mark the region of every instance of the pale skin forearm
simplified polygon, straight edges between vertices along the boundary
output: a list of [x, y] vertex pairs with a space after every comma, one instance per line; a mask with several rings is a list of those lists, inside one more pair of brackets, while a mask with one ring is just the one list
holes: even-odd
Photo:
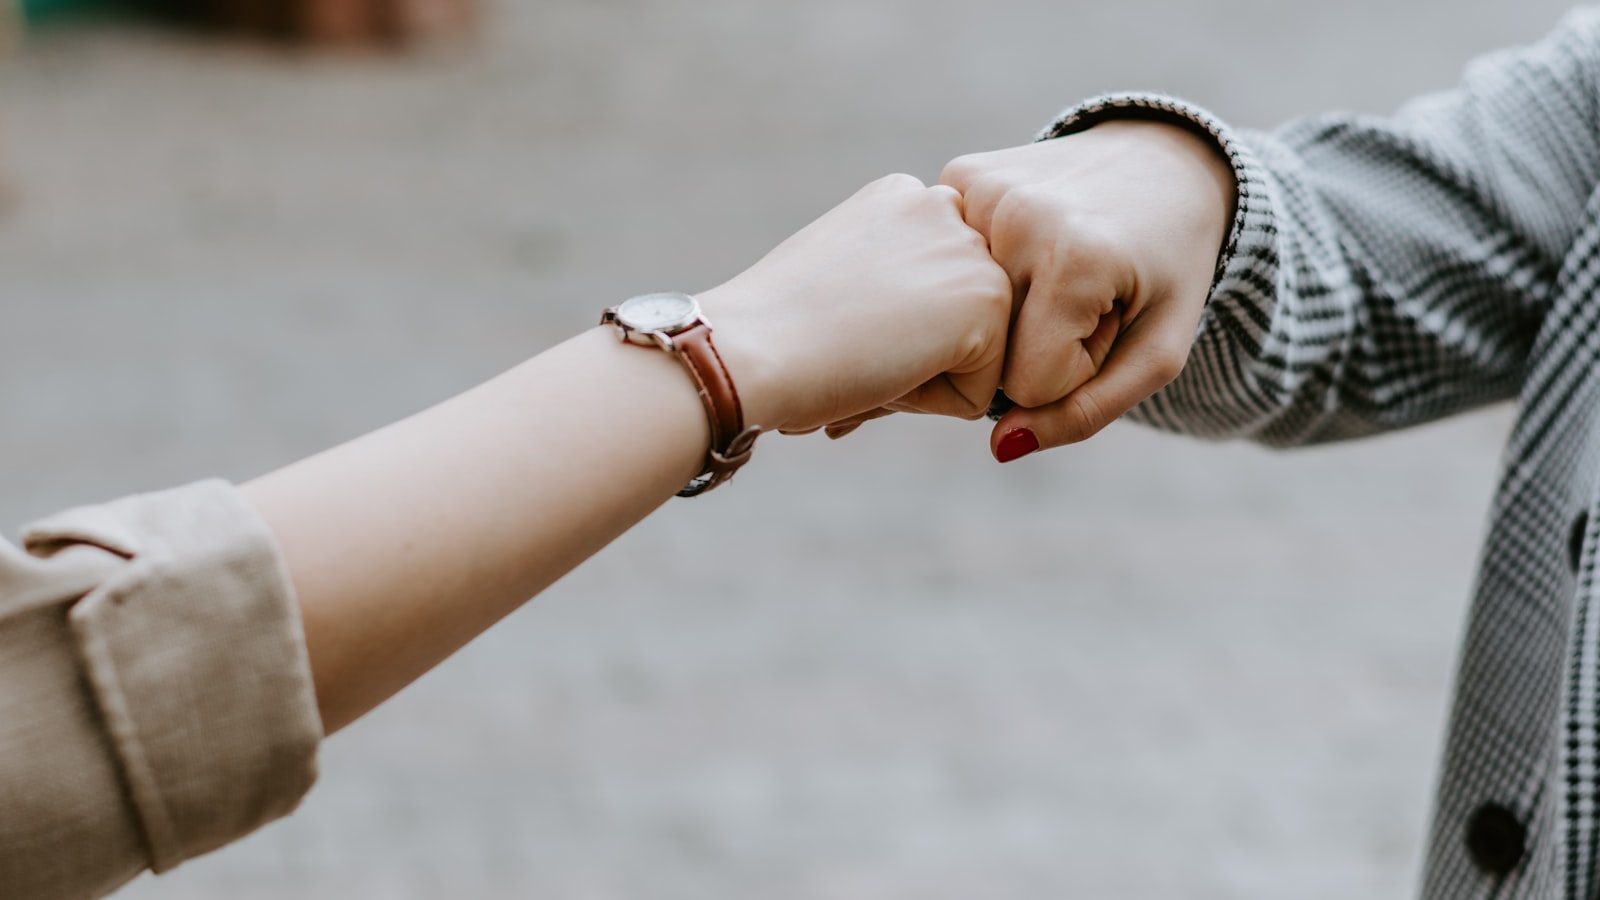
[[[687, 372], [674, 357], [657, 348], [622, 343], [611, 330], [596, 328], [551, 349], [506, 374], [416, 416], [248, 483], [242, 488], [277, 537], [299, 603], [324, 731], [331, 734], [380, 703], [590, 556], [674, 495], [703, 467], [710, 438], [707, 414]], [[807, 431], [913, 392], [960, 414], [979, 416], [999, 380], [1010, 301], [1009, 284], [978, 235], [963, 223], [956, 193], [899, 176], [876, 181], [779, 246], [753, 268], [698, 298], [714, 327], [714, 342], [741, 397], [745, 422], [771, 430]]]
[[580, 563], [666, 501], [701, 468], [709, 439], [704, 410], [684, 369], [665, 352], [621, 343], [611, 332], [588, 331], [470, 391], [400, 422], [250, 482], [242, 487], [276, 534], [298, 597], [324, 730], [331, 734], [387, 698]]

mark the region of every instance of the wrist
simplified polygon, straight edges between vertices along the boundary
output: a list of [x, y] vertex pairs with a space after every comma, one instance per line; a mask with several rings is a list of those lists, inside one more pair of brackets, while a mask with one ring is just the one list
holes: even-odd
[[782, 365], [759, 336], [759, 322], [750, 320], [743, 312], [751, 308], [750, 289], [735, 282], [729, 282], [698, 294], [696, 298], [712, 327], [713, 339], [740, 399], [746, 425], [758, 425], [764, 430], [778, 430], [786, 425], [788, 381], [781, 372]]
[[[1113, 124], [1164, 127], [1189, 136], [1189, 157], [1206, 169], [1206, 187], [1215, 187], [1221, 198], [1206, 222], [1222, 220], [1224, 230], [1213, 276], [1218, 278], [1244, 231], [1244, 222], [1251, 214], [1251, 198], [1261, 194], [1258, 177], [1252, 174], [1248, 151], [1224, 122], [1203, 107], [1174, 97], [1138, 92], [1106, 94], [1067, 109], [1037, 134], [1037, 141], [1075, 134]], [[1258, 188], [1253, 191], [1241, 186], [1253, 184]]]
[[673, 360], [688, 377], [703, 408], [708, 434], [708, 448], [701, 471], [678, 492], [679, 496], [693, 496], [713, 488], [727, 480], [748, 461], [762, 428], [747, 424], [739, 391], [713, 336], [713, 328], [698, 300], [682, 292], [668, 291], [637, 295], [603, 311], [600, 324], [613, 327], [620, 342], [656, 349]]
[[1106, 120], [1094, 126], [1097, 132], [1119, 134], [1155, 150], [1166, 163], [1165, 168], [1169, 178], [1178, 181], [1184, 197], [1191, 197], [1204, 204], [1206, 212], [1204, 218], [1220, 236], [1226, 236], [1233, 218], [1237, 192], [1237, 180], [1231, 162], [1214, 138], [1187, 121], [1167, 118], [1128, 118]]
[[661, 350], [619, 340], [612, 327], [596, 327], [568, 341], [600, 362], [609, 377], [604, 385], [591, 385], [597, 396], [608, 394], [627, 398], [627, 405], [614, 411], [638, 419], [644, 410], [651, 410], [652, 428], [663, 428], [667, 422], [675, 423], [672, 440], [668, 441], [674, 458], [681, 456], [683, 462], [672, 467], [686, 470], [685, 480], [694, 475], [697, 462], [703, 459], [711, 438], [709, 421], [693, 380], [682, 364]]

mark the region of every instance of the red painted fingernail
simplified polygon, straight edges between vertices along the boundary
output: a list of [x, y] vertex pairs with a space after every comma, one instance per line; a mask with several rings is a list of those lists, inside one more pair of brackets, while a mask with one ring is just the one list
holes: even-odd
[[1038, 439], [1031, 430], [1020, 428], [1006, 433], [1001, 439], [995, 451], [996, 459], [1001, 463], [1007, 463], [1037, 451], [1040, 447]]

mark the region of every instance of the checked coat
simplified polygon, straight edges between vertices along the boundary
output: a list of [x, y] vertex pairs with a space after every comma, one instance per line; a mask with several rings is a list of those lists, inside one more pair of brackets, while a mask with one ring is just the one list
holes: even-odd
[[1498, 52], [1471, 63], [1459, 88], [1414, 100], [1393, 116], [1327, 115], [1299, 120], [1269, 134], [1235, 130], [1187, 103], [1156, 95], [1109, 95], [1068, 110], [1040, 138], [1067, 135], [1109, 118], [1137, 116], [1177, 121], [1206, 133], [1232, 162], [1239, 186], [1236, 216], [1187, 365], [1177, 380], [1130, 414], [1146, 424], [1209, 438], [1245, 438], [1281, 447], [1366, 436], [1509, 398], [1519, 403], [1470, 609], [1427, 849], [1421, 893], [1429, 900], [1600, 897], [1596, 847], [1600, 730], [1600, 343], [1600, 10], [1577, 10], [1537, 46]]

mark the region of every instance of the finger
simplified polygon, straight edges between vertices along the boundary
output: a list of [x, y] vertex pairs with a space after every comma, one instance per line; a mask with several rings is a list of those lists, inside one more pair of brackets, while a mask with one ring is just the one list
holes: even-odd
[[880, 407], [850, 416], [831, 423], [826, 427], [831, 429], [848, 428], [852, 429], [867, 421], [892, 415], [896, 410], [884, 407]]
[[1026, 282], [1026, 293], [1018, 306], [1012, 326], [1004, 383], [1008, 396], [1021, 406], [1040, 407], [1057, 401], [1093, 377], [1109, 351], [1122, 321], [1118, 299], [1135, 295], [1137, 285], [1112, 248], [1066, 227], [1040, 227], [1043, 210], [1024, 197], [1009, 202], [998, 212], [991, 241], [992, 254], [1017, 285]]
[[1004, 345], [1005, 331], [999, 331], [994, 337], [993, 346], [982, 348], [974, 359], [919, 386], [886, 406], [891, 409], [949, 416], [971, 420], [983, 417], [998, 389], [1005, 362]]
[[979, 418], [987, 407], [963, 391], [964, 384], [959, 386], [954, 379], [958, 376], [942, 374], [914, 389], [886, 406], [891, 411], [948, 416], [967, 419]]
[[1108, 358], [1124, 323], [1125, 305], [1122, 300], [1114, 300], [1111, 311], [1102, 317], [1094, 332], [1083, 343], [1084, 349], [1093, 371], [1099, 372]]
[[964, 199], [962, 194], [954, 188], [948, 185], [936, 183], [923, 188], [937, 199], [948, 203], [952, 206], [957, 217], [962, 217], [964, 209]]
[[[991, 258], [1011, 283], [1011, 313], [1009, 322], [1013, 323], [1024, 299], [1028, 292], [1031, 278], [1031, 265], [1017, 265], [1009, 268], [1001, 263], [986, 230], [996, 204], [985, 195], [992, 194], [998, 198], [998, 191], [986, 191], [984, 195], [969, 196], [961, 193], [954, 186], [942, 183], [930, 186], [930, 190], [946, 190], [952, 192], [957, 212], [969, 228], [982, 238]], [[974, 215], [983, 220], [981, 228], [971, 220]], [[1026, 234], [1033, 234], [1030, 229]]]
[[950, 160], [941, 170], [938, 183], [949, 186], [964, 194], [982, 173], [988, 169], [984, 162], [985, 153], [974, 153], [962, 155]]
[[904, 173], [893, 173], [881, 177], [869, 183], [856, 193], [861, 194], [868, 194], [876, 192], [897, 192], [901, 193], [925, 189], [926, 185], [917, 177]]
[[973, 357], [948, 371], [918, 386], [884, 407], [896, 411], [942, 415], [971, 420], [982, 418], [990, 407], [998, 390], [1005, 363], [1005, 320], [999, 304], [1005, 301], [1004, 295], [997, 294], [996, 316], [997, 322], [989, 344], [978, 349]]
[[1014, 452], [1028, 443], [1019, 433], [1025, 432], [1032, 440], [1036, 451], [1083, 441], [1171, 382], [1182, 369], [1193, 337], [1194, 323], [1185, 321], [1182, 315], [1148, 316], [1141, 317], [1121, 335], [1098, 374], [1056, 402], [1032, 408], [1020, 406], [1008, 411], [996, 424], [991, 435], [991, 449], [1002, 462], [1023, 454]]
[[917, 403], [900, 400], [896, 400], [886, 404], [884, 408], [893, 412], [922, 415], [925, 414], [935, 414]]
[[884, 408], [879, 408], [864, 412], [832, 424], [825, 428], [825, 432], [829, 438], [837, 440], [854, 431], [866, 422], [894, 414], [895, 410]]
[[1074, 298], [1045, 300], [1032, 291], [1019, 310], [1008, 348], [1003, 382], [1007, 396], [1021, 407], [1042, 407], [1063, 398], [1095, 376], [1111, 352], [1123, 321], [1115, 298], [1104, 292], [1084, 291]]
[[950, 161], [941, 172], [939, 183], [955, 189], [964, 199], [963, 216], [968, 225], [983, 234], [987, 239], [996, 206], [1004, 195], [1004, 189], [998, 181], [990, 176], [994, 168], [991, 159], [992, 153], [981, 153], [962, 156]]

